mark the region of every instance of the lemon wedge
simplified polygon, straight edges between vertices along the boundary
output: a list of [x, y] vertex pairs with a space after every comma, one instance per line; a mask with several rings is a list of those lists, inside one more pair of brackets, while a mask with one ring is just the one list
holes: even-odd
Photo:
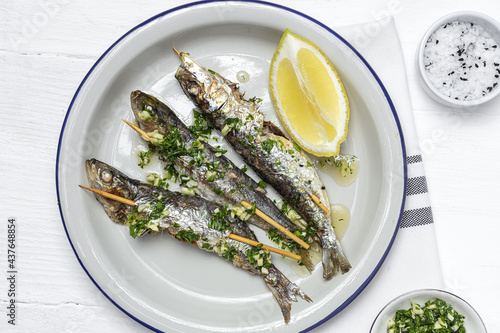
[[331, 156], [338, 155], [340, 146], [347, 136], [349, 116], [349, 103], [344, 87], [337, 72], [332, 64], [321, 50], [313, 43], [291, 32], [287, 29], [284, 33], [271, 62], [269, 79], [271, 95], [278, 115], [286, 129], [292, 138], [302, 149], [316, 156]]

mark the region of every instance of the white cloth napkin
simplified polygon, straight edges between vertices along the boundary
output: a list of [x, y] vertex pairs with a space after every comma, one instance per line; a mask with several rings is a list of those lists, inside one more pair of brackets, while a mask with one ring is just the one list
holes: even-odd
[[439, 260], [432, 214], [423, 164], [416, 133], [407, 82], [404, 60], [397, 31], [393, 19], [390, 17], [383, 20], [336, 28], [332, 25], [333, 29], [354, 46], [373, 68], [385, 86], [394, 104], [400, 120], [406, 145], [408, 173], [407, 196], [400, 229], [391, 250], [379, 271], [363, 292], [345, 309], [325, 323], [314, 330], [314, 332], [347, 332], [351, 333], [368, 332], [376, 316], [387, 303], [398, 295], [415, 289], [432, 288], [443, 288], [444, 284]]

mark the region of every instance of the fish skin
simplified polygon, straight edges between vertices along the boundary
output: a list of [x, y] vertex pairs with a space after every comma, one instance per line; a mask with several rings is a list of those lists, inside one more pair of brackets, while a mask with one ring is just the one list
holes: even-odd
[[[91, 159], [86, 162], [87, 177], [91, 187], [123, 197], [133, 201], [139, 206], [161, 201], [168, 212], [166, 216], [150, 221], [145, 230], [152, 233], [165, 230], [172, 236], [177, 239], [180, 231], [191, 230], [200, 237], [190, 243], [201, 249], [219, 256], [254, 275], [261, 276], [280, 306], [286, 324], [290, 321], [291, 302], [297, 302], [297, 295], [309, 302], [313, 301], [272, 264], [268, 268], [268, 273], [262, 272], [259, 266], [251, 263], [246, 255], [248, 250], [257, 248], [229, 238], [228, 236], [230, 232], [243, 237], [258, 241], [253, 233], [243, 221], [228, 215], [224, 218], [229, 223], [231, 230], [221, 231], [209, 227], [211, 216], [223, 207], [199, 197], [185, 195], [142, 183], [127, 176], [118, 170], [96, 159]], [[103, 197], [97, 194], [96, 198], [100, 201], [109, 217], [115, 222], [127, 225], [127, 219], [133, 212], [131, 207]], [[235, 248], [236, 253], [231, 260], [224, 256], [223, 252], [215, 250], [221, 247]], [[146, 209], [140, 214], [141, 218], [146, 218], [150, 212]], [[212, 247], [210, 249], [202, 246], [207, 243]]]
[[[207, 143], [203, 142], [204, 163], [199, 166], [194, 165], [192, 156], [178, 156], [175, 161], [175, 167], [180, 174], [185, 174], [195, 179], [197, 184], [193, 191], [199, 196], [221, 205], [243, 208], [240, 204], [242, 200], [252, 203], [267, 215], [291, 232], [299, 230], [265, 194], [265, 190], [260, 188], [255, 181], [223, 155], [217, 157], [215, 149]], [[163, 135], [174, 129], [178, 129], [184, 145], [190, 146], [196, 139], [191, 131], [176, 115], [167, 105], [149, 94], [139, 91], [133, 91], [131, 95], [131, 106], [136, 120], [140, 128], [147, 132], [152, 132], [156, 130]], [[297, 246], [295, 250], [302, 257], [302, 261], [308, 270], [312, 271], [314, 267], [308, 251]], [[209, 182], [205, 176], [208, 171], [208, 165], [218, 163], [221, 177]], [[270, 224], [254, 214], [247, 221], [267, 231], [271, 228]], [[151, 118], [143, 119], [138, 115], [146, 106], [150, 107]], [[213, 190], [214, 186], [224, 191], [224, 195], [218, 195]], [[308, 242], [315, 242], [311, 238]]]
[[[350, 270], [351, 266], [342, 249], [331, 224], [329, 215], [324, 212], [311, 198], [311, 194], [315, 194], [324, 205], [328, 207], [329, 203], [325, 188], [312, 162], [307, 155], [290, 141], [278, 127], [271, 123], [264, 121], [264, 114], [259, 111], [255, 102], [244, 99], [243, 95], [239, 90], [239, 86], [216, 73], [208, 70], [198, 64], [186, 53], [180, 53], [181, 63], [175, 75], [185, 93], [207, 116], [214, 127], [222, 131], [230, 118], [237, 118], [241, 123], [237, 130], [233, 128], [225, 135], [226, 139], [244, 159], [259, 175], [263, 179], [277, 190], [290, 205], [308, 222], [312, 221], [317, 229], [323, 252], [323, 277], [328, 280], [340, 272], [344, 274]], [[263, 143], [271, 143], [272, 148], [264, 149]], [[254, 148], [249, 144], [253, 142], [249, 138], [253, 138]]]

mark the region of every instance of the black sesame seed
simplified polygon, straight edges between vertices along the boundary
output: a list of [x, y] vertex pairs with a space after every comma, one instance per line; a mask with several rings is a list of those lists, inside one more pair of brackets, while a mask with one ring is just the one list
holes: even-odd
[[493, 45], [492, 48], [497, 48], [497, 45]]
[[324, 190], [327, 188], [324, 186], [322, 186], [321, 189]]
[[464, 58], [460, 58], [457, 60], [461, 61], [464, 61]]
[[499, 63], [494, 63], [494, 66], [499, 66]]
[[478, 68], [480, 67], [478, 66], [476, 62], [475, 67]]
[[436, 44], [440, 43], [439, 42], [439, 40], [436, 40]]

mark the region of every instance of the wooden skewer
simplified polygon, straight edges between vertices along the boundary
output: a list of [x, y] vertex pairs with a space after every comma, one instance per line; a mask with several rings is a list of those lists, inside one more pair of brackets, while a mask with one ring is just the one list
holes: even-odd
[[140, 134], [143, 139], [150, 142], [151, 140], [148, 134], [143, 130], [137, 126], [131, 123], [124, 119], [122, 119], [122, 120], [136, 131]]
[[251, 240], [234, 234], [229, 234], [229, 238], [248, 244], [256, 247], [260, 247], [269, 251], [272, 252], [286, 256], [297, 260], [301, 260], [301, 256], [292, 253], [276, 248], [262, 244], [256, 241]]
[[181, 54], [174, 46], [173, 49], [180, 58], [181, 56]]
[[[229, 234], [229, 238], [248, 244], [253, 246], [260, 247], [269, 251], [292, 258], [297, 260], [301, 260], [301, 256], [279, 249], [269, 246], [263, 244], [250, 239], [246, 238], [233, 234]], [[104, 191], [91, 188], [85, 186], [79, 185], [80, 187], [110, 199], [132, 206], [136, 206], [136, 203], [134, 201], [109, 193]]]
[[[256, 207], [255, 212], [255, 214], [260, 217], [267, 222], [277, 229], [279, 230], [293, 240], [306, 249], [310, 248], [309, 244], [308, 244], [291, 232], [276, 222], [264, 213], [258, 209]], [[245, 201], [241, 201], [242, 207], [243, 205], [245, 208], [249, 208], [253, 205]]]
[[[256, 215], [257, 215], [277, 229], [279, 230], [293, 240], [306, 249], [310, 247], [308, 244], [276, 222], [259, 209], [256, 209]], [[149, 136], [141, 129], [127, 121], [123, 119], [121, 119], [125, 122], [140, 134], [145, 140], [150, 141]], [[241, 205], [248, 209], [253, 206], [245, 201], [241, 201]]]
[[100, 195], [107, 198], [120, 202], [121, 202], [128, 205], [135, 206], [136, 204], [134, 201], [115, 195], [104, 191], [91, 188], [85, 186], [79, 185], [80, 187]]
[[312, 194], [310, 195], [314, 202], [327, 214], [331, 213], [330, 212], [330, 211], [319, 199], [315, 194]]

